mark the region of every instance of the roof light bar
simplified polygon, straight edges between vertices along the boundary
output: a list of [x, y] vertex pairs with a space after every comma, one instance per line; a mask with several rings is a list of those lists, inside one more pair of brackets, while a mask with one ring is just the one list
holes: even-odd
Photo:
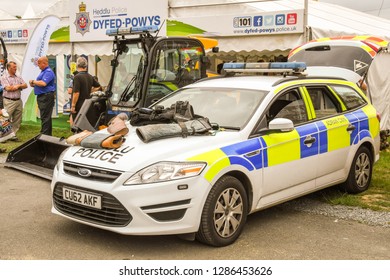
[[152, 26], [133, 27], [129, 28], [122, 28], [110, 29], [106, 30], [106, 35], [111, 36], [120, 36], [137, 34], [146, 33], [154, 33], [158, 31], [158, 26], [154, 25]]
[[303, 62], [274, 62], [272, 63], [224, 63], [223, 68], [226, 72], [232, 72], [241, 73], [245, 72], [250, 73], [254, 73], [258, 72], [263, 73], [271, 72], [282, 73], [303, 73], [306, 68], [306, 64]]

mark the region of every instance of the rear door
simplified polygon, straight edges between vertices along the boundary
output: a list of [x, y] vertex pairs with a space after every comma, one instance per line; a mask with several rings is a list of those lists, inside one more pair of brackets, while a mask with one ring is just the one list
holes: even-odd
[[306, 90], [312, 102], [314, 110], [314, 120], [319, 132], [319, 162], [317, 170], [317, 187], [332, 183], [342, 179], [345, 175], [345, 168], [347, 159], [350, 152], [351, 137], [356, 131], [356, 126], [352, 117], [348, 118], [344, 113], [346, 110], [344, 103], [332, 89], [326, 85], [317, 84], [315, 85], [306, 86]]

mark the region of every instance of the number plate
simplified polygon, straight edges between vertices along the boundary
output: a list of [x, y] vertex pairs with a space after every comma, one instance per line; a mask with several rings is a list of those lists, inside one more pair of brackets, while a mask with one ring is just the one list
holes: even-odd
[[70, 202], [98, 209], [101, 209], [101, 197], [100, 195], [90, 194], [92, 193], [81, 192], [77, 190], [72, 189], [63, 187], [63, 199]]

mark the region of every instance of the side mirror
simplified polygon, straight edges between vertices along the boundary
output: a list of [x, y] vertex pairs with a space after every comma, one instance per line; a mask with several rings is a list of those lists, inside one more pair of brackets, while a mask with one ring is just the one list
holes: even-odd
[[277, 119], [273, 119], [269, 124], [269, 129], [272, 130], [277, 130], [283, 132], [288, 132], [294, 130], [294, 126], [293, 122], [289, 119], [283, 118], [275, 118]]

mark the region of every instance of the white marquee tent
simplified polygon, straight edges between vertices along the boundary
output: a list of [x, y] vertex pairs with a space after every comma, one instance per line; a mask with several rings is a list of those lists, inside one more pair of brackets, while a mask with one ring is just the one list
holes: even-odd
[[[308, 23], [307, 28], [310, 39], [347, 35], [370, 35], [380, 37], [390, 42], [390, 20], [377, 17], [336, 5], [308, 0]], [[258, 1], [245, 1], [229, 0], [216, 0], [217, 4], [210, 4], [210, 0], [169, 0], [169, 17], [173, 19], [180, 18], [202, 16], [248, 14], [259, 12], [294, 10], [304, 8], [304, 0]], [[230, 37], [218, 37], [220, 53], [211, 55], [224, 59], [231, 57], [238, 59], [252, 57], [258, 58], [264, 55], [272, 55], [286, 54], [293, 48], [305, 42], [303, 34], [285, 34], [283, 35], [269, 35]], [[75, 54], [79, 55], [83, 54], [88, 55], [93, 59], [96, 54], [102, 59], [96, 72], [94, 63], [90, 63], [89, 73], [96, 74], [103, 85], [108, 83], [110, 68], [109, 63], [112, 52], [112, 42], [75, 43], [55, 43], [49, 44], [48, 54], [57, 57], [57, 71], [63, 70], [64, 62], [63, 55]], [[69, 26], [69, 0], [60, 0], [37, 16], [38, 19], [50, 14], [55, 15], [61, 18], [61, 26]], [[0, 20], [0, 29], [12, 27], [33, 27], [39, 20], [12, 20], [8, 21]], [[21, 64], [25, 48], [25, 44], [8, 44], [8, 50], [11, 58]], [[66, 90], [63, 75], [58, 74], [58, 89]], [[64, 103], [63, 99], [67, 97], [65, 92], [59, 93], [59, 104]]]
[[[310, 39], [347, 35], [373, 35], [390, 41], [390, 20], [388, 20], [332, 4], [310, 0], [308, 0], [308, 26]], [[218, 0], [212, 5], [209, 0], [169, 0], [169, 18], [179, 18], [199, 16], [209, 16], [227, 14], [237, 14], [304, 9], [304, 0], [259, 1], [254, 0], [250, 1], [228, 0]], [[302, 43], [304, 39], [301, 34], [289, 34], [287, 35], [265, 35], [240, 37], [238, 41], [236, 37], [228, 37], [218, 38], [221, 51], [228, 52], [255, 52], [281, 50], [289, 50]], [[74, 53], [88, 53], [96, 55], [112, 55], [112, 46], [110, 42], [99, 42], [99, 44], [93, 43], [73, 43]], [[61, 26], [69, 26], [69, 0], [60, 0], [36, 17], [40, 18], [52, 14], [61, 17]], [[72, 45], [56, 43], [49, 46], [49, 53], [54, 55], [61, 54], [70, 54]], [[9, 46], [11, 53], [24, 54], [24, 45]], [[35, 26], [37, 20], [12, 22], [14, 27], [22, 22], [22, 26]], [[5, 24], [10, 24], [6, 21], [0, 21], [0, 29]]]
[[[327, 3], [309, 0], [308, 3], [308, 31], [309, 39], [315, 39], [325, 37], [332, 37], [346, 35], [370, 35], [380, 37], [386, 40], [390, 41], [390, 20], [388, 20], [336, 5]], [[181, 18], [190, 17], [196, 15], [208, 16], [217, 15], [224, 13], [229, 14], [237, 14], [263, 12], [281, 11], [303, 9], [305, 0], [260, 1], [245, 1], [246, 4], [236, 4], [230, 2], [240, 2], [238, 1], [218, 1], [221, 2], [228, 2], [231, 4], [222, 6], [221, 5], [213, 6], [206, 0], [197, 0], [195, 6], [194, 1], [186, 0], [169, 1], [171, 3], [170, 16], [173, 18]], [[259, 55], [287, 51], [305, 42], [302, 34], [288, 34], [286, 35], [265, 35], [240, 37], [239, 40], [234, 37], [230, 37], [218, 38], [220, 50], [224, 53], [235, 54], [239, 53], [244, 55], [259, 54]]]

